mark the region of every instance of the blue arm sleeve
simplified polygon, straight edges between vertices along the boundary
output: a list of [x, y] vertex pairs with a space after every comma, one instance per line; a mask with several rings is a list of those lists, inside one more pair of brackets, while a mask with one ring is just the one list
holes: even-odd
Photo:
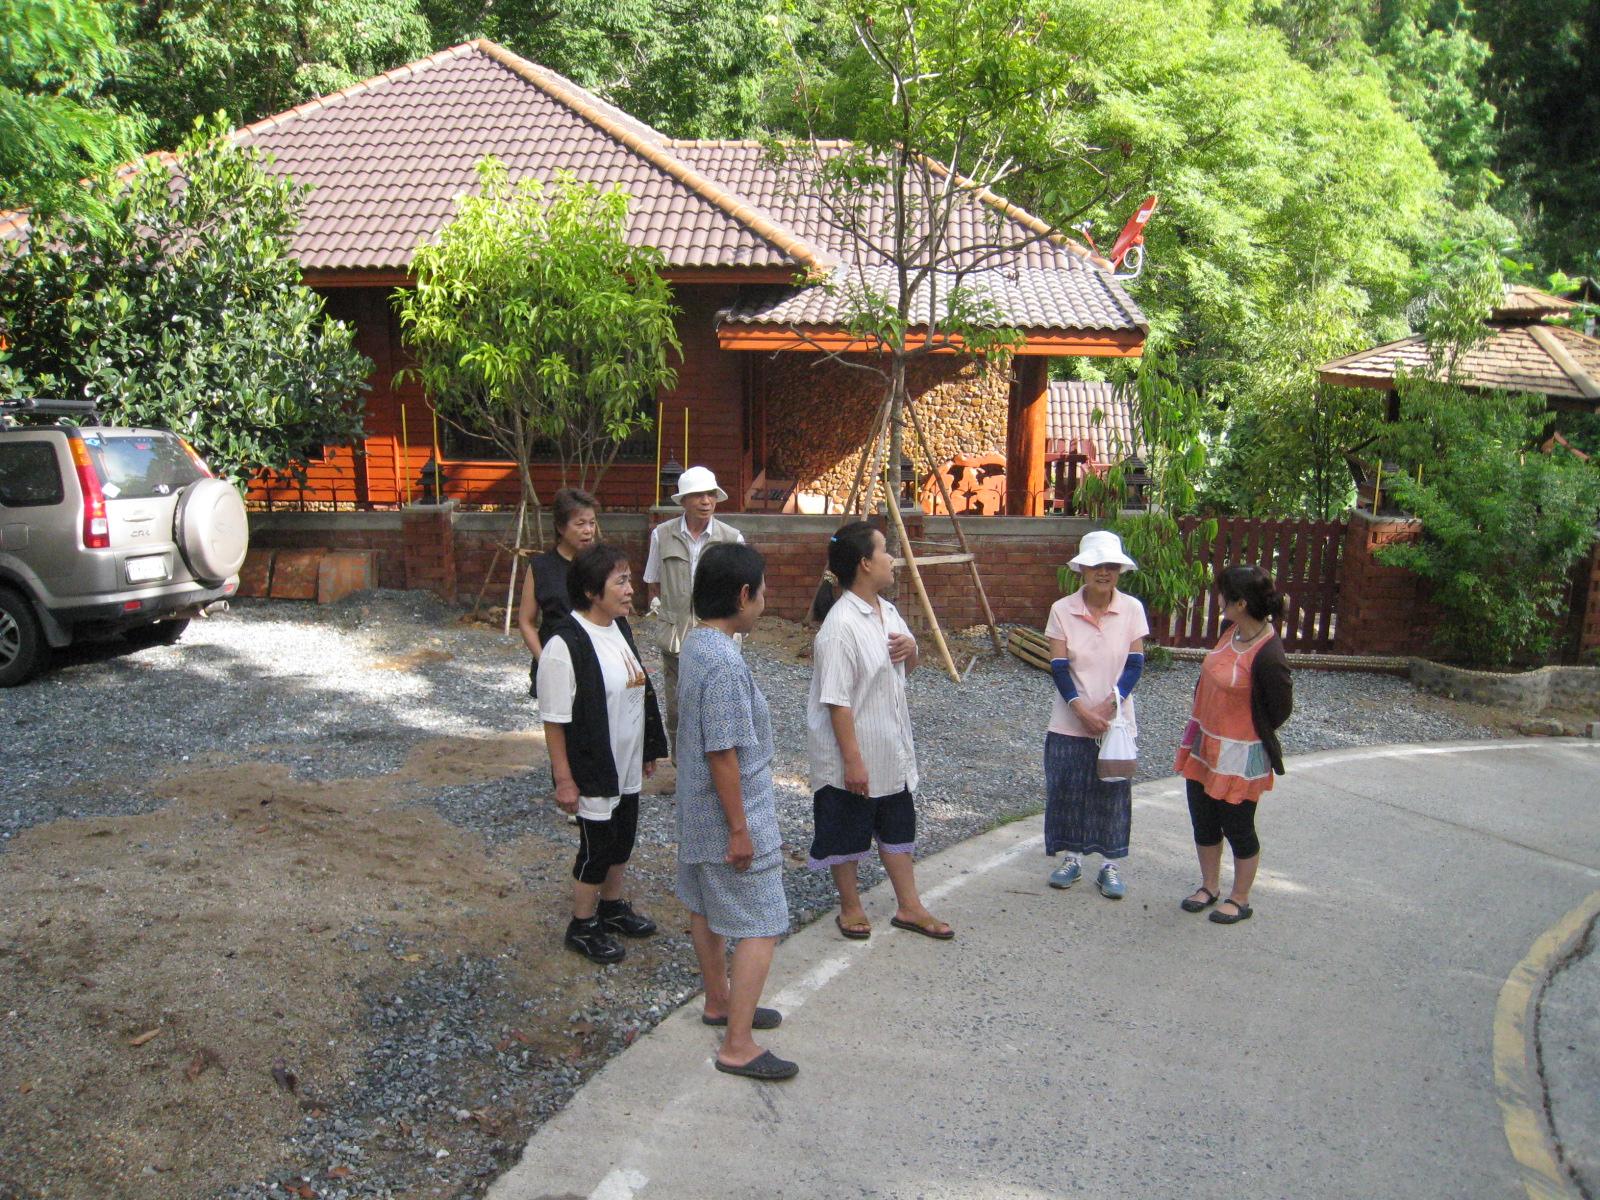
[[1051, 662], [1051, 672], [1058, 692], [1066, 703], [1070, 704], [1079, 695], [1071, 675], [1069, 660], [1064, 658], [1053, 658]]
[[1143, 653], [1130, 653], [1126, 660], [1125, 665], [1116, 685], [1118, 693], [1124, 698], [1131, 695], [1142, 674], [1145, 657]]

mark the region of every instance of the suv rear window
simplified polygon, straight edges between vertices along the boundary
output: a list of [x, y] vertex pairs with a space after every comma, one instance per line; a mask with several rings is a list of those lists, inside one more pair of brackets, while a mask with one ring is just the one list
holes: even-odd
[[175, 437], [163, 434], [114, 435], [87, 431], [81, 435], [100, 476], [106, 499], [141, 499], [171, 495], [203, 476]]
[[60, 504], [65, 497], [54, 446], [47, 442], [20, 442], [0, 441], [0, 507], [34, 507]]

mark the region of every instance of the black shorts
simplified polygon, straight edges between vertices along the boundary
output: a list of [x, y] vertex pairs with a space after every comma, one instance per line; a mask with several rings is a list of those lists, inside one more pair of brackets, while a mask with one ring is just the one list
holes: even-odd
[[625, 864], [630, 858], [635, 843], [639, 805], [639, 793], [633, 793], [621, 797], [609, 820], [600, 821], [578, 818], [580, 842], [573, 870], [573, 879], [586, 884], [597, 885], [603, 883], [611, 867]]
[[881, 852], [910, 854], [915, 849], [916, 819], [912, 793], [907, 788], [893, 795], [869, 798], [826, 785], [814, 794], [814, 838], [808, 857], [808, 868], [820, 869], [859, 860], [870, 854], [875, 836]]

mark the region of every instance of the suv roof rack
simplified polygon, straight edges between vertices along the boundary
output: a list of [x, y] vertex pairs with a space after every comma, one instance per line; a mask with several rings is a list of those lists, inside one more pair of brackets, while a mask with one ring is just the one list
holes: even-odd
[[100, 425], [95, 403], [88, 400], [73, 400], [29, 397], [4, 400], [0, 400], [0, 425], [14, 425], [9, 416], [14, 413], [34, 413], [51, 416], [87, 418], [83, 423], [94, 425]]

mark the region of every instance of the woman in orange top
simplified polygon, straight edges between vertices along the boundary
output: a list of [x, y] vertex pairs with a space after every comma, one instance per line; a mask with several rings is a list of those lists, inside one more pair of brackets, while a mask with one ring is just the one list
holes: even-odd
[[1286, 600], [1276, 592], [1271, 576], [1259, 566], [1236, 565], [1223, 571], [1217, 580], [1228, 625], [1221, 640], [1204, 660], [1190, 718], [1178, 751], [1174, 770], [1187, 779], [1188, 801], [1203, 884], [1180, 904], [1186, 912], [1200, 912], [1219, 901], [1222, 842], [1225, 836], [1233, 851], [1234, 877], [1231, 892], [1209, 919], [1220, 924], [1234, 924], [1252, 916], [1249, 896], [1259, 863], [1259, 842], [1254, 827], [1256, 803], [1284, 770], [1276, 730], [1288, 719], [1293, 707], [1292, 683], [1285, 654], [1271, 622], [1285, 612]]

